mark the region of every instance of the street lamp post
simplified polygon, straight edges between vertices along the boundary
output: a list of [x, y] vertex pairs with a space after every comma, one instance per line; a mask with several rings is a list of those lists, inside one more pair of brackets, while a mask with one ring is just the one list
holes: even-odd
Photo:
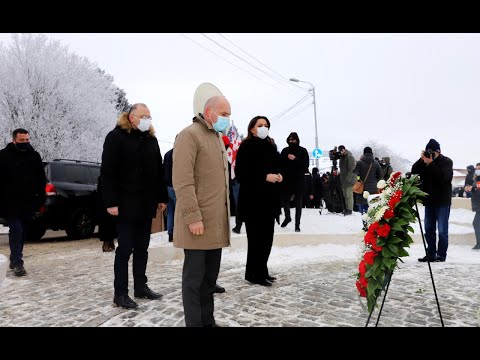
[[[299, 82], [306, 83], [312, 86], [313, 96], [314, 113], [315, 127], [315, 148], [318, 149], [318, 134], [317, 121], [316, 106], [315, 93], [315, 89], [314, 85], [309, 82], [300, 80], [295, 78], [290, 78], [289, 80], [293, 82]], [[317, 157], [315, 160], [316, 167], [319, 168], [319, 160]]]

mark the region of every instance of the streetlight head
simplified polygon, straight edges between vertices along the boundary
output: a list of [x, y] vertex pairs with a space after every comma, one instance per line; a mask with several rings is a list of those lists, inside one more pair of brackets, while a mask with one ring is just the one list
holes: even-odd
[[299, 82], [299, 80], [295, 78], [290, 78], [289, 80], [293, 82]]

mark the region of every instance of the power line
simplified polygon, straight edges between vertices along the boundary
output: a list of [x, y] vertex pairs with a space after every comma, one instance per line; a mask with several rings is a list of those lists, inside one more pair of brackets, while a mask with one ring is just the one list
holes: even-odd
[[251, 76], [277, 89], [282, 90], [284, 90], [278, 87], [273, 84], [267, 82], [263, 79], [260, 78], [244, 69], [233, 63], [219, 55], [215, 52], [200, 44], [199, 43], [183, 34], [179, 34], [182, 36], [193, 42], [198, 46], [208, 51], [218, 57], [242, 71], [245, 72]]
[[305, 95], [298, 101], [296, 103], [280, 113], [273, 117], [272, 116], [272, 120], [277, 120], [284, 116], [286, 113], [290, 111], [308, 98], [312, 94], [308, 93]]
[[295, 117], [304, 111], [312, 105], [314, 104], [312, 103], [307, 104], [307, 105], [296, 112], [276, 122], [276, 124], [278, 124], [291, 119]]
[[305, 91], [305, 89], [295, 83], [290, 82], [287, 78], [283, 76], [279, 73], [247, 52], [237, 45], [232, 41], [225, 36], [219, 33], [217, 34], [229, 42], [234, 46], [259, 63], [268, 69], [272, 72], [279, 76], [280, 79], [287, 82], [291, 85], [295, 86], [303, 91]]
[[244, 59], [221, 44], [216, 41], [205, 34], [201, 33], [202, 37], [203, 36], [215, 44], [231, 54], [239, 59], [244, 62], [253, 67], [275, 81], [289, 90], [291, 90], [291, 88], [289, 87], [284, 83], [280, 81], [276, 78], [262, 69]]

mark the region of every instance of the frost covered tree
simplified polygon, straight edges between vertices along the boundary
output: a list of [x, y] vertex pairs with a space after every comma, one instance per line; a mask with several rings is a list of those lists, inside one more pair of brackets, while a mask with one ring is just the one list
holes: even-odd
[[32, 144], [46, 161], [56, 158], [67, 158], [96, 161], [100, 160], [104, 137], [114, 126], [118, 113], [119, 89], [113, 82], [113, 78], [87, 59], [69, 51], [67, 46], [63, 45], [58, 41], [50, 40], [44, 35], [22, 34], [13, 34], [11, 43], [7, 46], [0, 43], [0, 135], [4, 145], [11, 141], [11, 133], [16, 128], [26, 128], [31, 134]]
[[374, 140], [369, 140], [363, 144], [361, 148], [357, 148], [349, 149], [352, 153], [356, 160], [359, 160], [363, 152], [364, 147], [368, 146], [372, 148], [375, 157], [377, 157], [381, 160], [382, 157], [390, 157], [390, 163], [394, 171], [400, 171], [403, 173], [411, 171], [412, 161], [409, 160], [400, 155], [399, 153], [394, 151], [389, 147]]

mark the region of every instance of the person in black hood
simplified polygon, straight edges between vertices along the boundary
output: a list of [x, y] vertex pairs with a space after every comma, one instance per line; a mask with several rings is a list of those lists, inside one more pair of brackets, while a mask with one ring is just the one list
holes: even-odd
[[27, 274], [24, 267], [23, 250], [24, 243], [28, 236], [28, 227], [35, 214], [44, 204], [46, 196], [45, 192], [46, 180], [42, 160], [38, 152], [34, 150], [30, 143], [30, 136], [27, 130], [20, 128], [13, 131], [12, 135], [13, 139], [0, 153], [0, 168], [2, 172], [0, 179], [0, 215], [6, 218], [9, 227], [10, 267], [16, 276], [23, 276]]
[[291, 222], [290, 207], [289, 202], [293, 195], [296, 209], [295, 218], [295, 231], [299, 233], [303, 198], [305, 190], [304, 175], [308, 171], [309, 163], [309, 156], [307, 150], [303, 147], [300, 146], [300, 140], [298, 135], [296, 132], [292, 132], [287, 138], [287, 142], [289, 146], [283, 149], [280, 156], [280, 168], [281, 172], [284, 176], [284, 183], [282, 195], [282, 200], [285, 216], [284, 220], [281, 227], [286, 227]]
[[[422, 181], [421, 189], [429, 195], [424, 199], [425, 213], [424, 219], [425, 231], [425, 235], [428, 246], [427, 255], [417, 261], [424, 262], [445, 261], [447, 256], [448, 242], [448, 226], [450, 213], [453, 170], [453, 163], [451, 159], [441, 154], [440, 145], [435, 139], [430, 139], [425, 149], [421, 154], [421, 158], [412, 166], [412, 174], [419, 174]], [[439, 232], [438, 249], [436, 242], [436, 233], [437, 223]]]
[[[465, 188], [468, 186], [472, 186], [476, 177], [475, 172], [475, 168], [473, 165], [469, 165], [468, 167], [467, 165], [467, 174], [465, 180]], [[468, 198], [470, 198], [472, 194], [471, 191], [469, 191], [465, 190], [466, 196]]]
[[473, 221], [473, 225], [476, 237], [476, 244], [473, 248], [473, 250], [480, 250], [480, 163], [476, 163], [476, 168], [474, 172], [474, 176], [473, 181], [471, 185], [466, 186], [466, 192], [467, 190], [472, 193], [471, 198], [472, 210], [476, 213]]

